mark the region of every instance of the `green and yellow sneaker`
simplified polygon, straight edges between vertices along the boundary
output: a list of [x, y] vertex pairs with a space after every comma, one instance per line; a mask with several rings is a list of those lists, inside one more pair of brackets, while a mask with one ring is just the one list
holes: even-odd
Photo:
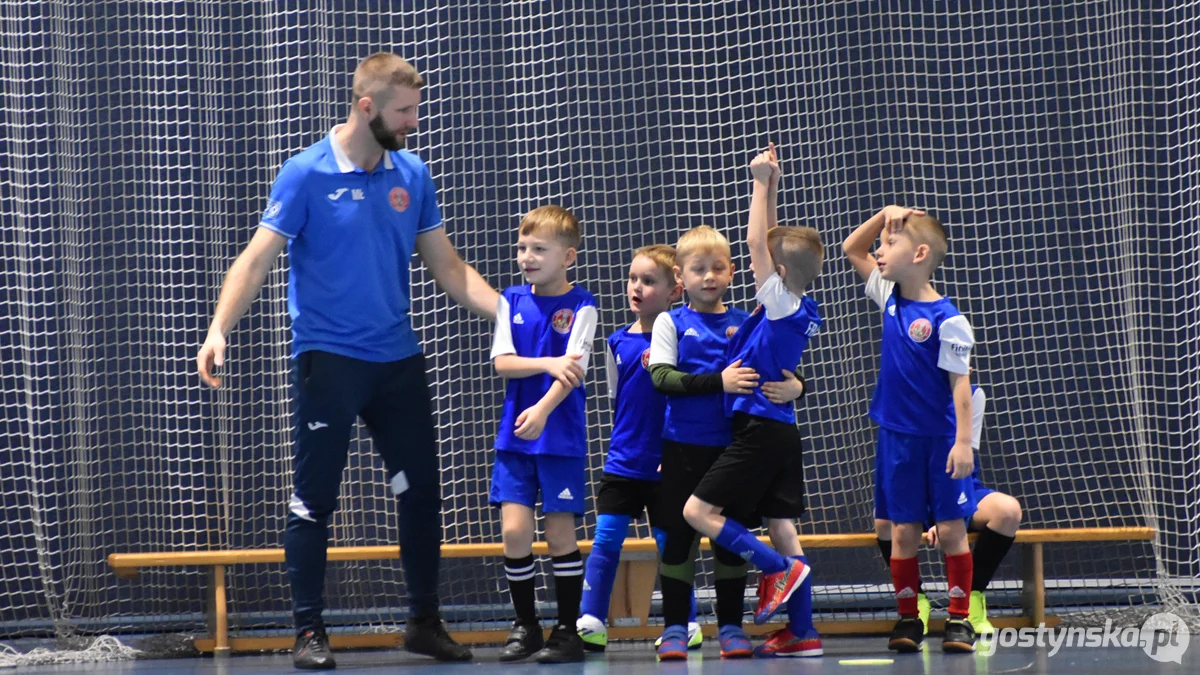
[[703, 640], [703, 635], [699, 622], [689, 622], [688, 627], [688, 650], [697, 650], [701, 648]]
[[578, 634], [582, 640], [585, 650], [593, 652], [604, 652], [607, 644], [607, 633], [605, 624], [595, 617], [586, 614], [578, 618], [576, 628]]
[[918, 594], [917, 598], [918, 608], [918, 616], [922, 622], [924, 627], [924, 635], [928, 635], [930, 627], [931, 604], [926, 594], [922, 592]]
[[978, 636], [983, 637], [988, 637], [992, 635], [997, 631], [988, 619], [987, 612], [986, 599], [984, 593], [980, 591], [971, 591], [968, 619]]

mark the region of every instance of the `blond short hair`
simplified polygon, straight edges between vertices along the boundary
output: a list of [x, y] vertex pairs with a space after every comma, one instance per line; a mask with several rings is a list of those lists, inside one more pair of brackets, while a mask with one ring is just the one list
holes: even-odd
[[670, 282], [674, 282], [674, 267], [676, 263], [676, 252], [674, 248], [670, 246], [661, 244], [655, 244], [642, 247], [635, 251], [633, 257], [635, 259], [640, 256], [645, 257], [652, 261], [660, 270], [664, 272], [666, 279]]
[[519, 233], [523, 235], [537, 234], [549, 236], [569, 248], [579, 249], [581, 241], [581, 230], [579, 222], [573, 214], [565, 208], [554, 205], [547, 205], [535, 209], [526, 214], [519, 225]]
[[944, 226], [939, 220], [928, 214], [918, 215], [914, 214], [908, 216], [904, 223], [904, 231], [910, 232], [915, 243], [928, 245], [933, 263], [932, 271], [938, 269], [943, 262], [948, 252], [948, 237]]
[[811, 227], [777, 227], [770, 228], [767, 238], [768, 246], [773, 263], [777, 265], [783, 265], [787, 270], [788, 276], [797, 275], [795, 278], [800, 288], [807, 288], [820, 274], [823, 264], [824, 251], [819, 233]]
[[390, 88], [396, 86], [419, 89], [425, 84], [423, 79], [414, 66], [398, 55], [386, 52], [381, 52], [369, 56], [360, 63], [353, 76], [352, 93], [354, 102], [366, 97], [379, 99], [381, 103], [386, 101]]
[[676, 245], [676, 265], [682, 265], [682, 261], [691, 255], [701, 253], [717, 253], [724, 256], [728, 261], [732, 259], [731, 248], [728, 239], [715, 229], [707, 225], [699, 225], [687, 231], [681, 236]]

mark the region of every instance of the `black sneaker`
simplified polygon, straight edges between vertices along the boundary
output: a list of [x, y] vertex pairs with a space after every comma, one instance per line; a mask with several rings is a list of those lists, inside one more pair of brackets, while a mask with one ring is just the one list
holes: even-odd
[[942, 647], [944, 652], [951, 653], [970, 653], [975, 651], [976, 634], [972, 625], [966, 619], [958, 618], [952, 618], [946, 622], [945, 627]]
[[921, 650], [924, 636], [924, 623], [917, 617], [903, 617], [894, 626], [888, 645], [888, 649], [902, 653], [913, 653]]
[[529, 657], [541, 650], [544, 645], [543, 634], [540, 624], [536, 623], [525, 624], [518, 621], [514, 623], [506, 641], [506, 644], [499, 657], [499, 661], [504, 662], [518, 661]]
[[561, 624], [554, 627], [542, 650], [535, 655], [538, 663], [549, 664], [560, 663], [583, 662], [585, 657], [584, 644], [582, 639], [574, 628]]
[[293, 664], [296, 669], [311, 670], [326, 670], [335, 668], [336, 664], [332, 655], [327, 634], [323, 625], [319, 624], [312, 628], [301, 631], [297, 636], [293, 651]]
[[446, 630], [443, 623], [439, 617], [412, 617], [407, 622], [403, 647], [409, 652], [432, 657], [439, 661], [467, 661], [472, 659], [473, 655], [469, 647], [456, 643]]

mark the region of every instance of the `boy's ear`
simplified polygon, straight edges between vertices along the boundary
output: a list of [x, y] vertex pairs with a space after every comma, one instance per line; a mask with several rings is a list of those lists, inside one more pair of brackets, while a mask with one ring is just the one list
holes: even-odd
[[678, 301], [682, 296], [684, 290], [682, 284], [677, 282], [672, 289], [669, 294], [669, 298], [671, 302]]
[[913, 260], [914, 264], [918, 264], [925, 261], [929, 257], [930, 249], [927, 244], [921, 244], [916, 247]]
[[570, 247], [566, 250], [565, 259], [565, 264], [569, 266], [573, 265], [576, 261], [577, 257], [577, 251], [574, 247]]
[[680, 266], [676, 265], [672, 268], [676, 283], [681, 286], [682, 284], [682, 271]]

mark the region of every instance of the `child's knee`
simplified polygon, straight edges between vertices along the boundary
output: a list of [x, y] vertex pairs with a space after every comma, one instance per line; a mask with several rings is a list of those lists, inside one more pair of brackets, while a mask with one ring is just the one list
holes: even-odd
[[573, 514], [561, 513], [545, 514], [545, 534], [548, 547], [552, 556], [562, 555], [570, 552], [578, 548], [576, 536], [575, 518]]
[[703, 508], [703, 502], [693, 496], [684, 504], [683, 515], [686, 521], [694, 526], [697, 521], [701, 519], [705, 514], [706, 509]]
[[628, 534], [628, 527], [631, 521], [630, 516], [622, 515], [601, 514], [597, 519], [593, 546], [597, 549], [612, 551], [619, 551]]
[[892, 524], [890, 520], [875, 519], [875, 531], [877, 539], [886, 540], [890, 540], [892, 537]]

